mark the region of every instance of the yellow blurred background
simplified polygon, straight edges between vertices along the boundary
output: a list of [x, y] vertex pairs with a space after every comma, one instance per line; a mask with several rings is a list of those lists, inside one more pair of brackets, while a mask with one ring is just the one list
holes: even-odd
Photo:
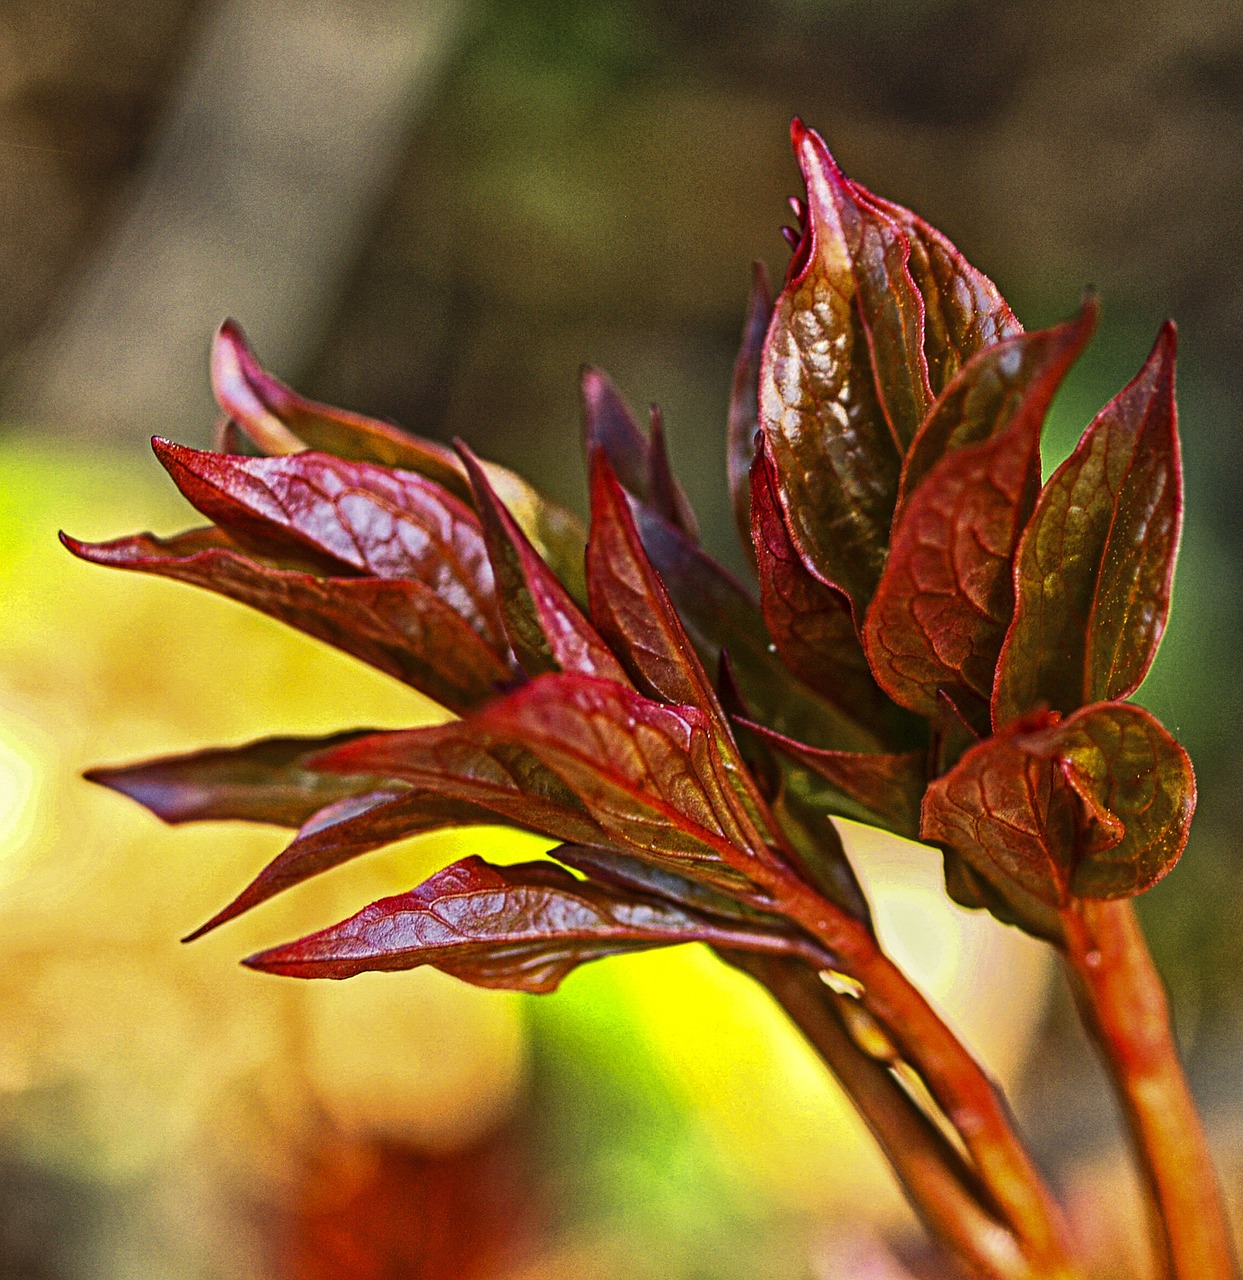
[[[239, 824], [170, 828], [78, 776], [85, 767], [273, 734], [421, 723], [440, 712], [405, 688], [237, 606], [186, 588], [80, 565], [56, 544], [57, 527], [87, 539], [194, 523], [141, 442], [154, 430], [199, 445], [211, 437], [205, 351], [216, 322], [234, 312], [275, 370], [305, 390], [503, 459], [581, 510], [581, 473], [565, 461], [575, 434], [574, 372], [584, 359], [607, 366], [635, 402], [662, 401], [674, 453], [715, 549], [733, 562], [720, 429], [751, 256], [781, 267], [782, 198], [798, 189], [784, 134], [796, 110], [823, 131], [853, 175], [942, 224], [1012, 297], [1029, 326], [1069, 312], [1088, 281], [1106, 298], [1102, 337], [1057, 404], [1048, 450], [1055, 457], [1134, 370], [1165, 313], [1181, 319], [1189, 522], [1171, 633], [1143, 697], [1188, 743], [1200, 774], [1202, 805], [1185, 864], [1143, 904], [1233, 1198], [1243, 1184], [1238, 828], [1243, 791], [1238, 418], [1240, 261], [1230, 248], [1243, 175], [1243, 22], [1233, 6], [1037, 2], [1017, 17], [981, 0], [767, 0], [754, 4], [349, 0], [128, 0], [111, 6], [10, 0], [0, 7], [0, 272], [9, 289], [0, 339], [0, 1081], [0, 1277], [164, 1277], [760, 1280], [938, 1275], [881, 1162], [811, 1056], [749, 983], [692, 947], [589, 966], [549, 998], [478, 991], [431, 972], [306, 984], [245, 972], [236, 960], [406, 887], [463, 853], [530, 858], [539, 843], [496, 830], [428, 836], [356, 861], [186, 948], [176, 941], [226, 902], [282, 844], [282, 832]], [[893, 946], [1011, 1089], [1040, 1159], [1061, 1185], [1105, 1275], [1137, 1276], [1135, 1227], [1110, 1106], [1041, 953], [1012, 932], [945, 906], [934, 856], [846, 825]]]

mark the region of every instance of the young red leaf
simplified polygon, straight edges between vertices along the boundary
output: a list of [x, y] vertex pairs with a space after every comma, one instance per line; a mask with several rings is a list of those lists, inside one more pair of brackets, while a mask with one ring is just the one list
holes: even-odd
[[1042, 420], [1067, 371], [1091, 336], [1097, 316], [1097, 304], [1090, 297], [1076, 318], [1046, 330], [1016, 336], [989, 347], [977, 354], [942, 392], [921, 427], [904, 461], [896, 520], [900, 524], [902, 510], [908, 498], [942, 458], [957, 449], [1001, 432], [1018, 414]]
[[586, 617], [534, 548], [494, 491], [480, 463], [464, 445], [458, 445], [475, 494], [475, 502], [491, 562], [502, 614], [512, 647], [527, 674], [564, 670], [629, 683], [625, 672]]
[[[1014, 589], [1012, 562], [1020, 534], [1033, 508], [1040, 483], [1039, 433], [1057, 382], [1090, 335], [1093, 312], [1087, 308], [1076, 323], [1061, 330], [1053, 375], [1039, 377], [1016, 395], [993, 399], [1001, 430], [972, 429], [974, 440], [943, 455], [909, 496], [896, 523], [888, 563], [864, 624], [865, 650], [879, 685], [899, 704], [931, 719], [938, 714], [938, 696], [944, 690], [975, 729], [987, 733], [989, 704], [998, 654], [1013, 612]], [[962, 391], [978, 378], [986, 386], [994, 385], [990, 349], [970, 361], [938, 403], [972, 404]]]
[[597, 453], [602, 453], [623, 487], [637, 499], [650, 506], [693, 539], [697, 538], [697, 523], [685, 494], [671, 473], [659, 412], [653, 411], [651, 437], [645, 436], [616, 386], [602, 371], [587, 366], [581, 376], [581, 398], [586, 452], [590, 465]]
[[923, 802], [923, 837], [951, 847], [988, 880], [1003, 875], [1049, 906], [1065, 907], [1073, 897], [1108, 898], [1132, 896], [1151, 886], [1172, 868], [1185, 844], [1195, 801], [1194, 779], [1186, 753], [1147, 711], [1127, 703], [1099, 703], [1059, 720], [1055, 713], [1030, 722], [1017, 722], [1011, 731], [971, 748], [950, 773], [932, 783]]
[[751, 503], [752, 540], [756, 552], [764, 621], [780, 656], [793, 673], [860, 723], [875, 725], [883, 713], [884, 696], [870, 671], [854, 624], [849, 598], [838, 588], [821, 580], [805, 565], [791, 539], [779, 504], [777, 474], [765, 441], [756, 452], [751, 475]]
[[876, 588], [883, 566], [900, 470], [900, 451], [878, 401], [867, 332], [859, 314], [858, 287], [834, 191], [841, 177], [821, 140], [795, 123], [794, 142], [808, 197], [803, 235], [778, 298], [764, 348], [759, 387], [760, 422], [777, 471], [779, 495], [786, 522], [799, 553], [822, 579], [842, 588], [860, 614]]
[[170, 825], [201, 820], [238, 820], [296, 827], [327, 806], [375, 786], [375, 780], [324, 773], [308, 767], [308, 757], [371, 733], [368, 729], [323, 736], [267, 738], [236, 747], [197, 751], [119, 766], [87, 770], [85, 777], [133, 799]]
[[269, 567], [233, 549], [228, 539], [212, 530], [199, 530], [165, 541], [146, 534], [102, 544], [84, 544], [62, 535], [62, 542], [76, 555], [91, 562], [153, 574], [199, 586], [244, 603], [344, 651], [414, 687], [457, 713], [468, 710], [512, 680], [514, 673], [505, 657], [507, 644], [499, 653], [427, 585], [413, 580], [366, 577], [323, 578], [296, 570]]
[[651, 564], [637, 531], [627, 496], [602, 450], [596, 450], [591, 457], [591, 498], [592, 520], [587, 549], [587, 583], [592, 619], [641, 684], [667, 702], [690, 704], [715, 714], [716, 696], [665, 588]]
[[888, 829], [917, 840], [920, 826], [920, 807], [927, 781], [927, 752], [887, 753], [868, 754], [818, 749], [786, 737], [752, 721], [742, 720], [743, 725], [770, 745], [812, 771], [875, 818], [881, 818]]
[[381, 578], [413, 578], [431, 588], [501, 652], [507, 642], [497, 606], [490, 563], [477, 517], [464, 503], [422, 476], [365, 463], [346, 462], [326, 454], [304, 453], [286, 457], [252, 459], [197, 451], [156, 439], [154, 449], [187, 499], [231, 536], [261, 552], [284, 549], [313, 555], [329, 565]]
[[572, 789], [511, 733], [497, 731], [475, 718], [433, 726], [371, 734], [313, 758], [313, 767], [348, 774], [364, 774], [398, 780], [454, 801], [484, 809], [501, 821], [562, 841], [586, 844], [608, 843], [606, 837]]
[[1042, 705], [1069, 712], [1086, 703], [1126, 697], [1139, 686], [1155, 654], [1167, 617], [1182, 511], [1181, 473], [1174, 394], [1175, 331], [1166, 325], [1139, 375], [1099, 413], [1072, 454], [1044, 486], [1021, 542], [1015, 567], [1016, 607], [1001, 655], [993, 698], [993, 720], [999, 725]]
[[859, 724], [797, 678], [781, 660], [769, 642], [763, 616], [753, 599], [727, 570], [677, 530], [640, 504], [633, 511], [642, 544], [666, 587], [681, 620], [707, 669], [714, 670], [727, 652], [746, 702], [757, 719], [789, 735], [840, 749], [865, 751], [878, 749], [877, 727]]
[[752, 537], [750, 506], [750, 475], [759, 427], [759, 383], [763, 344], [773, 313], [772, 290], [766, 267], [758, 260], [753, 266], [752, 286], [749, 298], [740, 347], [734, 367], [727, 426], [727, 466], [734, 516], [743, 548], [754, 569], [756, 565]]
[[412, 836], [448, 827], [495, 823], [496, 816], [476, 806], [446, 796], [417, 789], [395, 789], [392, 785], [345, 798], [323, 808], [308, 819], [291, 842], [234, 900], [182, 941], [191, 942], [291, 887], [371, 851]]
[[609, 835], [642, 855], [665, 861], [684, 874], [732, 888], [746, 887], [748, 873], [772, 861], [772, 856], [741, 802], [733, 795], [708, 716], [695, 706], [662, 706], [616, 683], [569, 675], [545, 675], [489, 707], [477, 717], [484, 727], [525, 745], [564, 780]]
[[990, 279], [971, 265], [945, 236], [909, 210], [868, 192], [857, 183], [849, 182], [856, 199], [877, 209], [904, 230], [909, 242], [910, 256], [907, 267], [924, 302], [924, 353], [931, 392], [938, 396], [964, 363], [981, 349], [1022, 332], [1022, 327]]
[[429, 965], [475, 985], [539, 993], [551, 992], [578, 965], [604, 956], [694, 941], [777, 954], [802, 954], [823, 965], [829, 958], [809, 943], [738, 925], [714, 922], [666, 902], [611, 890], [576, 879], [568, 872], [545, 861], [496, 868], [473, 856], [449, 866], [409, 893], [379, 901], [341, 924], [248, 958], [244, 963], [255, 969], [297, 977], [346, 978], [365, 971], [403, 970]]
[[[217, 336], [212, 355], [212, 378], [217, 399], [228, 414], [232, 415], [264, 454], [285, 454], [310, 448], [348, 460], [377, 463], [417, 473], [444, 487], [459, 498], [469, 502], [472, 492], [458, 458], [444, 445], [415, 436], [390, 424], [305, 399], [262, 369], [234, 321], [225, 321]], [[539, 494], [525, 480], [506, 468], [486, 461], [483, 466], [492, 484], [537, 549], [575, 596], [581, 595], [584, 530], [574, 514]]]

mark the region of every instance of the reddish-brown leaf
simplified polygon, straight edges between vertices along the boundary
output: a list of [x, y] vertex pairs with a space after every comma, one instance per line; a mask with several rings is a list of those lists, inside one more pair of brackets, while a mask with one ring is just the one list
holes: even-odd
[[307, 766], [308, 757], [373, 732], [365, 729], [324, 736], [267, 738], [236, 747], [196, 751], [121, 766], [90, 769], [84, 777], [130, 797], [169, 824], [206, 820], [242, 820], [296, 828], [327, 806], [373, 787], [377, 780], [321, 772]]
[[777, 475], [765, 441], [757, 451], [752, 469], [750, 505], [753, 543], [757, 556], [763, 616], [779, 655], [792, 672], [858, 722], [871, 726], [877, 725], [883, 713], [884, 695], [871, 674], [853, 621], [849, 598], [838, 588], [821, 580], [800, 558], [784, 521], [777, 494]]
[[723, 654], [728, 654], [746, 702], [757, 719], [782, 732], [834, 748], [865, 751], [878, 748], [877, 730], [858, 723], [802, 682], [783, 664], [769, 640], [763, 616], [753, 599], [729, 572], [681, 533], [641, 504], [632, 509], [644, 548], [667, 588], [678, 614], [708, 671], [717, 669]]
[[599, 370], [587, 366], [581, 376], [581, 400], [586, 450], [589, 466], [597, 453], [603, 453], [615, 475], [628, 492], [693, 538], [697, 538], [697, 524], [687, 496], [671, 473], [660, 414], [653, 408], [651, 437], [642, 432], [624, 399], [609, 377]]
[[489, 707], [478, 716], [483, 726], [526, 746], [565, 781], [608, 834], [639, 854], [668, 862], [683, 873], [731, 888], [745, 886], [747, 873], [773, 857], [730, 784], [709, 717], [697, 707], [661, 705], [615, 683], [574, 675], [545, 675]]
[[766, 742], [812, 771], [875, 818], [881, 818], [888, 829], [917, 840], [920, 826], [920, 807], [927, 781], [927, 751], [871, 754], [824, 750], [803, 744], [749, 720], [742, 723]]
[[734, 516], [743, 548], [752, 567], [757, 567], [752, 541], [750, 475], [759, 427], [759, 383], [763, 344], [773, 313], [772, 290], [766, 267], [758, 260], [753, 266], [752, 283], [740, 346], [734, 368], [727, 427], [727, 466]]
[[764, 348], [759, 387], [760, 422], [777, 470], [779, 494], [786, 522], [799, 553], [823, 580], [842, 588], [860, 613], [873, 593], [882, 571], [897, 488], [901, 454], [878, 400], [868, 335], [859, 311], [860, 300], [849, 245], [833, 190], [841, 184], [837, 169], [820, 139], [796, 124], [793, 135], [797, 157], [808, 192], [804, 231], [776, 305]]
[[[864, 623], [865, 649], [878, 683], [897, 703], [931, 719], [937, 715], [939, 692], [946, 692], [977, 731], [987, 732], [989, 704], [998, 654], [1013, 612], [1014, 591], [1012, 560], [1022, 530], [1032, 510], [1040, 484], [1040, 431], [1057, 382], [1090, 334], [1091, 312], [1088, 308], [1074, 325], [1062, 329], [1052, 375], [1036, 377], [1019, 395], [991, 399], [1002, 422], [972, 429], [972, 439], [942, 456], [908, 497], [894, 529], [888, 564]], [[953, 401], [969, 407], [972, 397], [961, 393], [976, 379], [992, 386], [991, 349], [987, 349], [966, 366], [937, 405]], [[1031, 342], [1032, 335], [1010, 341]]]
[[1067, 712], [1087, 703], [1126, 697], [1139, 686], [1154, 656], [1167, 618], [1182, 511], [1182, 490], [1174, 390], [1175, 332], [1167, 324], [1139, 375], [1103, 409], [1086, 431], [1077, 448], [1045, 485], [1021, 542], [1015, 568], [1016, 606], [999, 665], [992, 709], [998, 726], [1043, 704]]
[[572, 788], [538, 759], [516, 735], [495, 729], [475, 718], [438, 725], [369, 735], [313, 758], [314, 767], [346, 774], [364, 774], [402, 781], [414, 787], [488, 811], [502, 821], [555, 839], [591, 845], [608, 841]]
[[552, 991], [577, 965], [606, 956], [695, 941], [785, 955], [814, 952], [814, 947], [757, 928], [712, 921], [671, 903], [590, 884], [547, 861], [495, 867], [474, 856], [455, 863], [410, 892], [374, 903], [347, 921], [287, 945], [257, 954], [244, 962], [254, 969], [296, 977], [344, 978], [366, 971], [393, 971], [429, 965], [475, 985], [541, 993]]
[[909, 241], [910, 255], [907, 267], [924, 302], [924, 353], [930, 390], [938, 396], [964, 363], [981, 349], [1022, 332], [1021, 326], [991, 280], [971, 265], [945, 236], [909, 210], [868, 192], [857, 183], [849, 183], [857, 200], [871, 205], [903, 229]]
[[923, 802], [923, 837], [951, 847], [988, 880], [1003, 875], [1046, 904], [1061, 908], [1073, 897], [1108, 898], [1131, 896], [1151, 886], [1173, 866], [1184, 847], [1195, 801], [1194, 779], [1186, 753], [1147, 711], [1127, 703], [1100, 703], [1082, 709], [1062, 720], [1054, 712], [1013, 726], [1012, 730], [970, 749], [951, 772], [931, 784]]
[[529, 676], [559, 669], [629, 683], [620, 664], [563, 586], [540, 557], [495, 492], [477, 458], [463, 445], [458, 445], [475, 493], [475, 502], [491, 562], [502, 614], [512, 647]]
[[286, 550], [322, 559], [327, 571], [353, 571], [384, 579], [407, 578], [421, 581], [468, 621], [493, 648], [503, 652], [507, 642], [497, 603], [491, 568], [477, 516], [463, 502], [424, 477], [371, 464], [344, 461], [323, 453], [306, 453], [274, 458], [247, 458], [196, 451], [158, 439], [153, 443], [158, 456], [190, 502], [238, 541], [264, 554]]
[[414, 580], [367, 577], [322, 578], [301, 571], [271, 567], [238, 552], [223, 534], [201, 529], [166, 541], [146, 534], [91, 546], [62, 535], [62, 541], [74, 554], [95, 563], [150, 573], [199, 586], [242, 602], [346, 652], [412, 686], [456, 712], [468, 710], [512, 680], [514, 673], [506, 660], [485, 639], [428, 586]]
[[906, 501], [937, 463], [950, 452], [1001, 432], [1019, 414], [1043, 418], [1064, 376], [1091, 336], [1097, 313], [1096, 302], [1090, 297], [1076, 318], [1046, 330], [1014, 336], [984, 350], [974, 357], [942, 392], [921, 427], [904, 461], [900, 487], [897, 522]]
[[182, 941], [193, 941], [272, 897], [316, 875], [332, 869], [366, 853], [411, 836], [448, 827], [495, 823], [497, 816], [474, 805], [440, 794], [417, 789], [396, 788], [390, 784], [387, 788], [366, 791], [326, 806], [307, 820], [291, 843], [229, 904]]
[[591, 497], [592, 519], [587, 548], [587, 584], [593, 621], [641, 686], [668, 702], [690, 704], [715, 714], [715, 694], [696, 652], [640, 540], [627, 496], [602, 450], [597, 449], [591, 457]]

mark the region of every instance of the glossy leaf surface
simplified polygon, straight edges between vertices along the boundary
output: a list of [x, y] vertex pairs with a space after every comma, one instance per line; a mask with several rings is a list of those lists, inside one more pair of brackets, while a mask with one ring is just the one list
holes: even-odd
[[314, 765], [327, 771], [381, 776], [484, 809], [512, 825], [560, 840], [591, 845], [606, 839], [572, 789], [510, 733], [498, 732], [474, 719], [433, 726], [371, 734], [315, 758]]
[[1087, 707], [1060, 721], [1053, 714], [971, 748], [950, 773], [932, 783], [923, 802], [923, 837], [950, 846], [988, 879], [1002, 874], [1041, 901], [1056, 907], [1066, 906], [1072, 897], [1107, 898], [1131, 896], [1151, 886], [1174, 865], [1185, 844], [1195, 801], [1194, 780], [1186, 753], [1149, 713], [1128, 703], [1103, 703]]
[[368, 789], [375, 781], [364, 777], [348, 778], [310, 768], [308, 757], [368, 734], [368, 729], [323, 736], [266, 738], [236, 747], [204, 750], [120, 766], [91, 769], [85, 775], [88, 779], [130, 797], [169, 824], [205, 820], [242, 820], [296, 828], [324, 807]]
[[245, 961], [251, 968], [298, 977], [345, 978], [364, 971], [409, 969], [428, 964], [474, 985], [540, 993], [552, 991], [578, 965], [608, 955], [694, 941], [782, 953], [792, 949], [783, 939], [704, 919], [670, 903], [638, 897], [575, 879], [570, 873], [545, 861], [496, 868], [477, 858], [467, 858], [444, 869], [411, 892], [379, 901], [345, 922], [288, 945], [263, 952]]
[[[986, 397], [1002, 420], [988, 419], [970, 430], [974, 439], [944, 454], [908, 497], [897, 522], [885, 573], [865, 620], [865, 649], [878, 682], [897, 703], [931, 719], [938, 715], [938, 696], [943, 690], [977, 731], [987, 732], [989, 703], [998, 655], [1013, 612], [1014, 592], [1012, 558], [1040, 487], [1040, 428], [1057, 383], [1090, 333], [1091, 313], [1087, 311], [1074, 326], [1063, 327], [1051, 375], [1036, 378], [1017, 396]], [[972, 403], [962, 391], [977, 379], [994, 384], [991, 348], [967, 365], [939, 402]], [[1015, 343], [1033, 341], [1027, 334]]]
[[752, 467], [750, 511], [765, 625], [780, 656], [793, 673], [862, 724], [875, 725], [883, 712], [884, 695], [872, 676], [855, 628], [848, 597], [838, 588], [819, 579], [800, 559], [782, 515], [777, 490], [778, 476], [765, 442], [757, 453]]
[[462, 454], [474, 492], [503, 618], [512, 646], [526, 673], [532, 675], [557, 669], [628, 683], [627, 677], [620, 664], [566, 590], [538, 554], [493, 489], [479, 461], [462, 445]]
[[616, 684], [580, 676], [552, 675], [541, 677], [487, 709], [480, 718], [483, 725], [523, 743], [574, 790], [600, 826], [630, 848], [669, 860], [685, 873], [734, 888], [744, 885], [747, 871], [770, 858], [763, 840], [731, 793], [707, 716], [697, 707], [661, 705]]
[[64, 536], [65, 545], [75, 554], [92, 562], [158, 575], [205, 588], [248, 605], [344, 651], [414, 687], [454, 711], [469, 709], [510, 681], [514, 674], [508, 662], [432, 589], [417, 580], [364, 577], [321, 578], [309, 573], [267, 566], [234, 549], [228, 539], [207, 529], [164, 540], [146, 534], [102, 544], [84, 544]]
[[[410, 434], [393, 425], [303, 398], [263, 369], [248, 346], [239, 326], [227, 320], [219, 331], [212, 352], [212, 385], [220, 405], [265, 454], [283, 455], [309, 448], [354, 461], [376, 463], [417, 473], [441, 485], [463, 500], [470, 499], [470, 487], [460, 462], [448, 447]], [[541, 495], [516, 473], [492, 463], [483, 463], [493, 485], [546, 560], [576, 595], [580, 591], [584, 531], [574, 514]]]
[[866, 331], [859, 315], [858, 292], [848, 244], [833, 192], [840, 178], [824, 144], [812, 133], [795, 128], [795, 150], [807, 191], [806, 226], [775, 308], [764, 351], [759, 388], [760, 421], [778, 474], [781, 504], [794, 544], [821, 578], [843, 589], [860, 617], [880, 577], [897, 488], [901, 455], [878, 401]]
[[1066, 712], [1090, 702], [1126, 697], [1139, 686], [1155, 654], [1168, 613], [1182, 509], [1181, 475], [1174, 394], [1175, 333], [1166, 325], [1139, 375], [1099, 413], [1074, 451], [1045, 485], [1024, 535], [1015, 566], [1016, 608], [1001, 657], [994, 697], [994, 720], [999, 726], [1042, 705]]

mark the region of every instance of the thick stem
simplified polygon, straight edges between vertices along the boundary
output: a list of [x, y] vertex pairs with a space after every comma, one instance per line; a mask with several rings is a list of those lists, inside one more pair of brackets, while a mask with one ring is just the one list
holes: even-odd
[[796, 961], [729, 952], [725, 958], [757, 979], [767, 988], [825, 1062], [876, 1139], [912, 1205], [930, 1232], [951, 1252], [981, 1276], [1007, 1280], [1029, 1280], [1032, 1270], [1013, 1233], [984, 1206], [986, 1195], [961, 1156], [897, 1082], [887, 1067], [857, 1046], [828, 1003], [828, 993], [815, 971]]
[[854, 958], [849, 972], [863, 984], [865, 1006], [884, 1026], [904, 1060], [913, 1067], [962, 1140], [980, 1176], [1004, 1216], [1017, 1233], [1036, 1276], [1069, 1278], [1076, 1274], [1068, 1232], [1059, 1209], [1015, 1131], [1013, 1120], [997, 1086], [916, 988], [874, 943], [868, 950]]
[[773, 884], [782, 912], [809, 932], [839, 958], [841, 970], [862, 984], [861, 1001], [887, 1032], [902, 1058], [914, 1069], [963, 1142], [979, 1176], [1006, 1221], [1016, 1232], [1034, 1275], [1051, 1280], [1064, 1280], [1077, 1275], [1068, 1232], [1059, 1209], [1018, 1137], [1011, 1116], [997, 1087], [923, 996], [883, 952], [870, 928], [828, 903], [796, 879]]
[[1065, 956], [1083, 1022], [1099, 1048], [1125, 1114], [1150, 1201], [1158, 1275], [1176, 1280], [1236, 1280], [1239, 1274], [1223, 1204], [1204, 1131], [1182, 1069], [1174, 1039], [1165, 992], [1130, 901], [1077, 901], [1062, 914], [1067, 936]]

